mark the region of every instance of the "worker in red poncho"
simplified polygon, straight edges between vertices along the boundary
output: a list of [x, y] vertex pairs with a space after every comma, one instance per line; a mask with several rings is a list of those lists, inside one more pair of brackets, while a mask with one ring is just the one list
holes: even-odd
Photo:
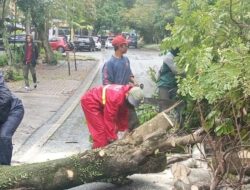
[[103, 147], [117, 139], [117, 135], [118, 131], [124, 131], [128, 129], [128, 107], [131, 106], [137, 107], [143, 100], [143, 94], [142, 90], [138, 87], [134, 87], [129, 85], [117, 85], [114, 84], [110, 85], [96, 87], [91, 89], [82, 96], [81, 101], [81, 105], [85, 115], [87, 123], [87, 125], [93, 140], [93, 148]]

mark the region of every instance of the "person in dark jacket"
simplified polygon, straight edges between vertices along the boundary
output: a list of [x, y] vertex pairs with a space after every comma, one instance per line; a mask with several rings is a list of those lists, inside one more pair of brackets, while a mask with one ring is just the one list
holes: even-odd
[[0, 165], [10, 165], [11, 161], [13, 148], [12, 143], [12, 137], [17, 128], [21, 122], [23, 118], [24, 112], [24, 108], [21, 100], [14, 96], [4, 83], [4, 80], [2, 72], [0, 70]]
[[30, 70], [32, 77], [34, 85], [34, 88], [38, 87], [37, 86], [37, 82], [36, 71], [35, 69], [37, 61], [38, 55], [38, 49], [36, 45], [34, 44], [33, 40], [32, 35], [26, 35], [26, 42], [24, 46], [23, 47], [24, 54], [23, 59], [23, 72], [25, 83], [25, 88], [26, 90], [30, 90], [29, 80], [28, 75]]

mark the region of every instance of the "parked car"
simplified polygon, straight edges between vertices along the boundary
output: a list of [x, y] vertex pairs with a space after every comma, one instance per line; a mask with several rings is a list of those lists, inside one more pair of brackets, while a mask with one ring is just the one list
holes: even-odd
[[8, 38], [9, 43], [15, 43], [13, 42], [18, 43], [25, 43], [26, 39], [26, 35], [24, 34], [21, 35], [11, 36]]
[[135, 36], [131, 36], [127, 39], [128, 41], [128, 46], [131, 47], [131, 46], [135, 48], [137, 48], [137, 37]]
[[76, 50], [83, 51], [81, 50], [95, 51], [95, 43], [93, 37], [89, 36], [80, 36], [74, 41], [74, 45], [76, 49]]
[[112, 42], [112, 41], [114, 37], [108, 37], [105, 43], [105, 47], [106, 49], [111, 48], [113, 47]]
[[101, 48], [102, 44], [101, 46], [101, 41], [100, 37], [96, 36], [93, 36], [93, 37], [95, 44], [95, 49], [99, 51], [101, 50]]
[[68, 50], [70, 50], [70, 49], [66, 40], [65, 37], [61, 36], [57, 37], [53, 37], [49, 39], [49, 43], [52, 49], [53, 50], [54, 50], [58, 51], [62, 53]]

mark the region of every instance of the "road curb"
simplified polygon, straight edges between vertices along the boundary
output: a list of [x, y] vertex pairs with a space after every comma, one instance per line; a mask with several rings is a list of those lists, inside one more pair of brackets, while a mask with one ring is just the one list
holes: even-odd
[[83, 94], [88, 90], [97, 74], [100, 69], [102, 60], [99, 60], [99, 61], [95, 67], [91, 70], [85, 80], [81, 83], [79, 87], [74, 94], [74, 95], [69, 98], [60, 108], [55, 115], [54, 115], [32, 135], [32, 137], [27, 140], [24, 144], [15, 154], [15, 161], [17, 162], [24, 163], [28, 163], [33, 161], [35, 154], [36, 156], [39, 152], [39, 151], [48, 140], [60, 127], [64, 122], [70, 115], [74, 110], [79, 103], [82, 95]]

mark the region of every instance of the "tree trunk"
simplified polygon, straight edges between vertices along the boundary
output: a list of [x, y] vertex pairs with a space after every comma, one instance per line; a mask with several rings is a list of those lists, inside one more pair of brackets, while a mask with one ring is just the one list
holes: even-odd
[[29, 7], [27, 11], [28, 12], [23, 13], [25, 14], [25, 31], [27, 35], [30, 34], [31, 34], [31, 11]]
[[39, 27], [38, 32], [39, 39], [42, 41], [42, 46], [44, 47], [46, 59], [46, 63], [54, 65], [58, 64], [57, 63], [57, 61], [55, 56], [49, 44], [48, 35], [46, 24], [44, 24], [44, 28]]
[[147, 122], [128, 135], [124, 138], [113, 143], [102, 149], [98, 149], [86, 151], [84, 153], [68, 158], [55, 160], [42, 163], [31, 164], [9, 167], [4, 166], [0, 167], [0, 189], [22, 188], [45, 189], [64, 189], [90, 182], [105, 181], [116, 183], [122, 178], [135, 173], [140, 173], [159, 172], [164, 170], [166, 166], [166, 152], [170, 152], [180, 146], [200, 142], [203, 137], [202, 130], [198, 130], [192, 134], [177, 137], [175, 134], [169, 135], [168, 131], [171, 127], [168, 122], [168, 117], [162, 112], [148, 122]]
[[52, 64], [53, 65], [57, 64], [57, 61], [51, 48], [49, 44], [47, 32], [46, 32], [43, 30], [38, 30], [39, 38], [40, 38], [42, 42], [42, 46], [44, 47], [46, 57], [46, 61], [48, 64]]
[[0, 33], [2, 36], [3, 43], [6, 54], [7, 55], [8, 63], [9, 66], [12, 66], [14, 61], [10, 46], [8, 40], [8, 38], [7, 29], [5, 25], [6, 9], [7, 11], [6, 5], [9, 5], [9, 0], [4, 0], [2, 3], [2, 12], [0, 24]]

